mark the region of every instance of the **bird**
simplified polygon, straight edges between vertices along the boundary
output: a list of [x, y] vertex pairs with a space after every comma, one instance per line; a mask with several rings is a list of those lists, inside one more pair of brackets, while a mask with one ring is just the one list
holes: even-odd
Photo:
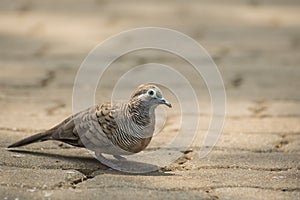
[[171, 108], [172, 106], [163, 96], [159, 87], [153, 84], [146, 83], [139, 86], [133, 92], [129, 100], [125, 102], [119, 102], [115, 103], [111, 102], [107, 103], [97, 104], [70, 116], [52, 128], [43, 132], [38, 133], [12, 144], [7, 147], [9, 148], [13, 148], [44, 141], [51, 140], [59, 141], [78, 147], [86, 148], [96, 153], [96, 155], [100, 157], [103, 153], [112, 155], [118, 159], [122, 159], [122, 155], [128, 155], [137, 153], [145, 149], [149, 144], [153, 136], [155, 125], [155, 109], [160, 105], [165, 105]]

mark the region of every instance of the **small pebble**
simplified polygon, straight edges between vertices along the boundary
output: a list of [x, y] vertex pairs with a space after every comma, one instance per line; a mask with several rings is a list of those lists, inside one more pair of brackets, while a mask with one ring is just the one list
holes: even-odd
[[17, 154], [13, 154], [12, 157], [19, 158], [25, 157], [25, 155]]

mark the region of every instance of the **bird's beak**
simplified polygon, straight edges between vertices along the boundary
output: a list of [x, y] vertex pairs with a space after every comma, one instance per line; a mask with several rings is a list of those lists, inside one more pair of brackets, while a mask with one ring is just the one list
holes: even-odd
[[164, 104], [171, 108], [172, 107], [171, 103], [170, 103], [166, 100], [164, 98], [160, 98], [159, 100], [161, 104]]

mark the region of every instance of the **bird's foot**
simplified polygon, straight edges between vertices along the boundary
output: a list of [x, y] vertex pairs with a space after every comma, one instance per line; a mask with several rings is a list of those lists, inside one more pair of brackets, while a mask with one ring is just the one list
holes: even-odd
[[127, 159], [125, 157], [118, 155], [113, 155], [113, 157], [120, 161], [126, 161]]
[[103, 164], [109, 167], [110, 167], [111, 163], [109, 160], [104, 157], [101, 153], [95, 152], [95, 155], [98, 160]]
[[[103, 164], [111, 168], [122, 171], [126, 169], [123, 169], [123, 167], [121, 163], [119, 163], [119, 165], [106, 158], [100, 153], [95, 152], [95, 154], [98, 160]], [[115, 154], [114, 156], [113, 154], [114, 157], [120, 161], [123, 159], [124, 160], [125, 160], [127, 159], [121, 156], [117, 155], [116, 155], [118, 157], [115, 157]]]

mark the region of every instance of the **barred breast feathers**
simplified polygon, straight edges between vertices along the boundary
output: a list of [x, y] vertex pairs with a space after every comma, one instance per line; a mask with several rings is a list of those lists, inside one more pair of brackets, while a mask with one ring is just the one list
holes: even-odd
[[119, 103], [112, 105], [108, 103], [99, 105], [96, 109], [96, 114], [101, 128], [114, 145], [118, 146], [124, 150], [135, 153], [140, 151], [144, 149], [150, 142], [154, 131], [154, 127], [155, 123], [154, 114], [149, 113], [149, 109], [145, 108], [141, 109], [140, 105], [136, 103], [129, 103], [131, 104]]

